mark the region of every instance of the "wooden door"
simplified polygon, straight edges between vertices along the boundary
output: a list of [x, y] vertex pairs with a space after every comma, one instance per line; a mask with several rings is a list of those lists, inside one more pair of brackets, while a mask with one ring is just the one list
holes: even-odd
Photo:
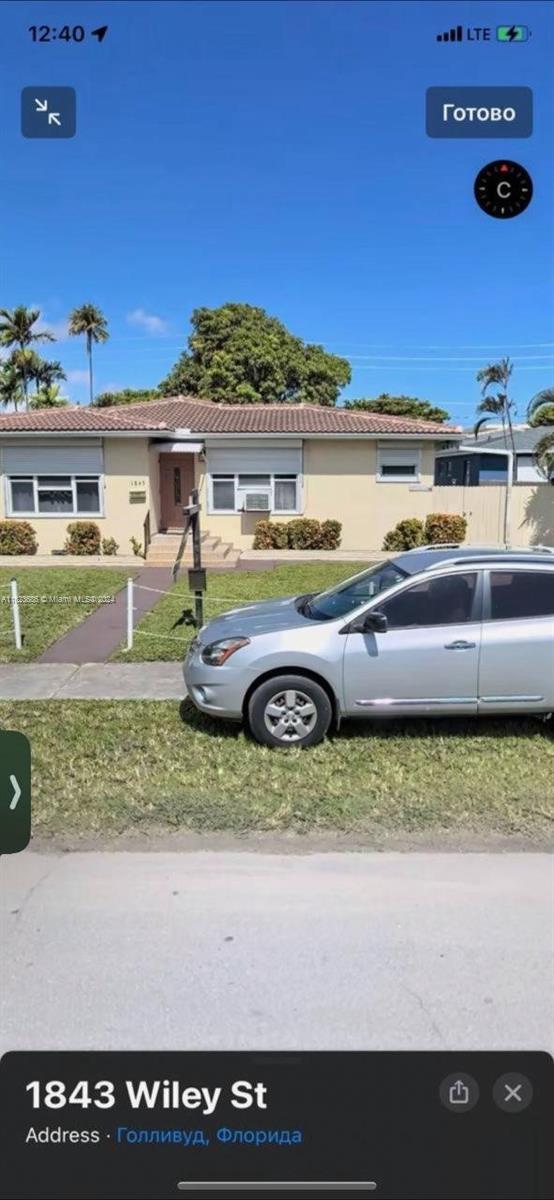
[[161, 529], [184, 528], [183, 506], [188, 504], [190, 493], [194, 485], [194, 455], [186, 453], [160, 453]]

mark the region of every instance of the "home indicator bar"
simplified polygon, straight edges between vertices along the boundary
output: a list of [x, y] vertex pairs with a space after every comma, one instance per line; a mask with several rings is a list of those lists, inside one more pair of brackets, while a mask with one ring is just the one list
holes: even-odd
[[360, 1193], [374, 1192], [377, 1188], [376, 1182], [372, 1181], [229, 1181], [207, 1182], [184, 1181], [177, 1183], [178, 1190], [185, 1192], [232, 1192], [255, 1191], [279, 1192], [289, 1190], [296, 1192], [312, 1192], [339, 1191], [343, 1193]]

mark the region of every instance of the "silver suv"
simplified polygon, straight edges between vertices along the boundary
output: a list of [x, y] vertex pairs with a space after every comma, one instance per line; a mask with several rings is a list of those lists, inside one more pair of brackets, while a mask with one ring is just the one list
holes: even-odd
[[184, 664], [185, 684], [196, 707], [211, 716], [246, 721], [255, 739], [270, 746], [311, 746], [322, 740], [333, 722], [337, 727], [345, 716], [467, 715], [509, 713], [550, 713], [554, 708], [554, 551], [544, 547], [522, 551], [446, 546], [418, 548], [382, 562], [324, 592], [247, 605], [228, 611], [202, 627], [190, 648]]

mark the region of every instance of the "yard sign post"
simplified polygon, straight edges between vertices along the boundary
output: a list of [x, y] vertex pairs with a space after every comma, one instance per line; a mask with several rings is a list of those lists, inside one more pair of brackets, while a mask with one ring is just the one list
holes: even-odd
[[200, 507], [198, 489], [194, 488], [191, 492], [188, 505], [183, 508], [185, 519], [185, 524], [181, 541], [178, 552], [172, 571], [173, 580], [175, 583], [186, 545], [187, 537], [190, 529], [192, 536], [193, 568], [188, 572], [189, 586], [194, 593], [195, 619], [196, 628], [200, 628], [203, 623], [203, 594], [206, 589], [206, 574], [202, 566], [201, 554]]

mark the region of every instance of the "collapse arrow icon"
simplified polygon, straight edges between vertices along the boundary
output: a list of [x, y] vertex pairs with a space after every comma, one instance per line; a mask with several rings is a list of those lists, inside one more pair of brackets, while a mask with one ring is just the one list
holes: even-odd
[[21, 795], [21, 789], [16, 776], [12, 774], [10, 777], [10, 782], [12, 786], [13, 790], [13, 796], [9, 806], [10, 811], [14, 811], [16, 808]]
[[48, 100], [42, 100], [35, 98], [36, 111], [42, 112], [46, 112], [48, 108]]
[[51, 112], [48, 115], [48, 124], [56, 124], [57, 126], [61, 126], [61, 122], [59, 119], [60, 114]]

